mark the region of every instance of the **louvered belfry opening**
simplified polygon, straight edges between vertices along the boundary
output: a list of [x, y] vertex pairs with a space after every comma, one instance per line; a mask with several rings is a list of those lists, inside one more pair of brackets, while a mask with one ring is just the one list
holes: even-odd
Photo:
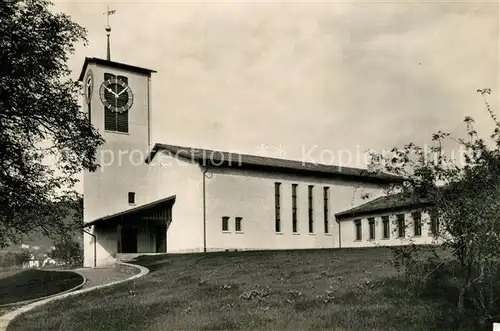
[[[122, 112], [123, 113], [118, 112], [114, 112], [110, 110], [104, 106], [105, 130], [117, 132], [128, 133], [129, 129], [128, 125], [129, 121], [128, 117], [129, 115], [128, 111]], [[112, 74], [108, 73], [104, 73], [104, 81], [116, 78], [123, 81], [128, 85], [128, 78], [124, 76], [116, 76]]]

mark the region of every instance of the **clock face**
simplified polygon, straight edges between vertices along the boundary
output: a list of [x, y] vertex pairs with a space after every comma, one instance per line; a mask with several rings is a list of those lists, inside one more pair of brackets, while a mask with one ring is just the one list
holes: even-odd
[[129, 86], [123, 81], [114, 77], [103, 82], [100, 87], [100, 96], [101, 100], [105, 107], [111, 111], [121, 113], [129, 110], [133, 103], [133, 95], [131, 90]]
[[91, 70], [89, 70], [86, 75], [84, 81], [84, 91], [85, 99], [87, 103], [90, 103], [92, 95], [93, 89], [93, 74]]

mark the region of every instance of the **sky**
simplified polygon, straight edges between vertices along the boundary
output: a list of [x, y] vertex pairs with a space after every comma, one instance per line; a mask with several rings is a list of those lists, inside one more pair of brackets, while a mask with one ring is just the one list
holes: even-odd
[[456, 136], [465, 135], [464, 116], [472, 116], [476, 121], [478, 131], [488, 137], [493, 127], [477, 89], [492, 88], [488, 101], [498, 110], [499, 11], [497, 2], [379, 1], [284, 2], [276, 1], [169, 1], [55, 1], [54, 9], [66, 13], [88, 30], [89, 46], [79, 45], [69, 64], [77, 80], [85, 56], [106, 58], [105, 16], [106, 4], [117, 11], [111, 18], [111, 59], [115, 61], [157, 70], [152, 79], [153, 142], [301, 160], [364, 167], [362, 153], [368, 149], [383, 151], [412, 142], [422, 145], [430, 142], [431, 134], [437, 130], [450, 131]]

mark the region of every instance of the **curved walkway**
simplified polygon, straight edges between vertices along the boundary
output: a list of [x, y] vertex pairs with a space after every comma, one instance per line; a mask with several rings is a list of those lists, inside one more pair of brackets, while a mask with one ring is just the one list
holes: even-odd
[[89, 268], [84, 268], [73, 270], [85, 277], [86, 281], [82, 289], [67, 293], [62, 294], [38, 301], [32, 303], [9, 312], [2, 316], [0, 316], [0, 331], [7, 331], [8, 324], [16, 317], [34, 308], [45, 304], [52, 301], [62, 299], [71, 296], [110, 286], [132, 280], [143, 276], [149, 273], [149, 269], [138, 265], [122, 262], [117, 262], [117, 265], [139, 269], [139, 273], [132, 274], [116, 270], [117, 266], [113, 266], [108, 268], [97, 268], [93, 269]]
[[126, 279], [132, 275], [126, 272], [120, 271], [114, 266], [103, 268], [82, 268], [71, 270], [77, 273], [84, 277], [87, 280], [82, 288], [84, 289], [106, 284]]

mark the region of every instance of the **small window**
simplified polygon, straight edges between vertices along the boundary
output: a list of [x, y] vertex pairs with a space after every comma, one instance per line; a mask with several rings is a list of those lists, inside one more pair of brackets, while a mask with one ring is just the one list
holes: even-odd
[[375, 240], [375, 219], [373, 218], [368, 218], [369, 228], [369, 239], [373, 240], [374, 238]]
[[222, 217], [222, 231], [229, 231], [229, 217]]
[[421, 212], [417, 211], [412, 213], [413, 224], [414, 226], [414, 236], [421, 236], [422, 234], [422, 233]]
[[359, 219], [354, 221], [355, 227], [355, 232], [356, 240], [362, 240], [362, 236], [361, 219], [360, 221]]
[[128, 203], [131, 204], [135, 204], [135, 192], [128, 192]]
[[405, 219], [405, 215], [403, 214], [399, 214], [397, 215], [398, 233], [398, 237], [405, 237], [405, 226], [406, 228]]
[[389, 216], [384, 216], [382, 217], [383, 229], [383, 238], [386, 239], [390, 237], [390, 229]]
[[242, 230], [242, 217], [236, 217], [235, 220], [235, 231], [237, 232], [241, 232]]

